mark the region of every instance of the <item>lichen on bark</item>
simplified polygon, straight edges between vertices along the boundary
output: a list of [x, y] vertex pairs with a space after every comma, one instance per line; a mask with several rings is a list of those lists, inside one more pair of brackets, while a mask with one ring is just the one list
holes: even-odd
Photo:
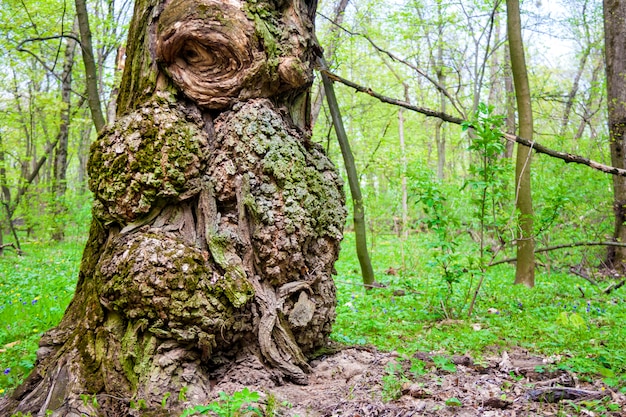
[[95, 196], [94, 215], [107, 222], [115, 222], [126, 225], [149, 213], [157, 201], [166, 202], [180, 201], [198, 193], [201, 186], [201, 173], [205, 170], [208, 154], [208, 135], [201, 127], [203, 123], [199, 112], [193, 112], [172, 100], [167, 94], [144, 104], [141, 108], [122, 117], [102, 132], [100, 139], [92, 145], [88, 167], [90, 188]]

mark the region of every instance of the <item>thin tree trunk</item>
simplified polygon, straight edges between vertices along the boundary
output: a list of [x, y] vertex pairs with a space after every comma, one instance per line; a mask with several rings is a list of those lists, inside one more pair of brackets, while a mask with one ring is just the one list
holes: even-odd
[[[620, 0], [603, 0], [605, 37], [605, 51], [607, 86], [608, 112], [608, 121], [610, 137], [611, 164], [615, 167], [622, 169], [626, 168], [626, 78], [626, 1]], [[613, 176], [613, 189], [614, 199], [613, 206], [615, 219], [614, 224], [613, 239], [618, 242], [626, 242], [626, 178]], [[626, 248], [612, 247], [608, 250], [607, 263], [618, 269], [625, 270], [626, 256]]]
[[[401, 208], [402, 212], [401, 214], [402, 220], [400, 234], [405, 241], [409, 234], [408, 225], [408, 201], [407, 178], [407, 161], [404, 124], [404, 108], [401, 107], [398, 112], [399, 134], [399, 140], [401, 155]], [[407, 103], [410, 103], [409, 86], [386, 60], [382, 60], [398, 81], [402, 84], [404, 91], [404, 98]], [[404, 267], [404, 248], [402, 248], [403, 257], [402, 262]]]
[[359, 260], [364, 285], [371, 287], [375, 284], [375, 278], [371, 262], [368, 251], [366, 234], [365, 213], [356, 166], [341, 116], [338, 103], [335, 95], [333, 85], [331, 81], [324, 71], [327, 67], [322, 57], [320, 62], [322, 70], [321, 74], [327, 99], [333, 122], [342, 153], [347, 175], [353, 203], [353, 217], [355, 233], [357, 256]]
[[[6, 180], [5, 154], [2, 134], [0, 131], [0, 203], [4, 206], [10, 202], [10, 191], [7, 185]], [[4, 227], [4, 222], [0, 220], [0, 256], [3, 255], [4, 245], [3, 235]]]
[[[531, 191], [531, 179], [530, 174], [532, 153], [529, 147], [518, 144], [516, 162], [516, 206], [518, 213], [517, 261], [515, 283], [533, 287], [534, 283], [535, 264], [534, 247], [533, 213]], [[507, 28], [512, 69], [519, 119], [519, 135], [529, 140], [533, 138], [533, 123], [530, 92], [523, 45], [519, 4], [519, 0], [507, 0]]]
[[569, 124], [570, 116], [574, 103], [579, 88], [580, 80], [584, 71], [590, 52], [591, 48], [588, 46], [583, 52], [579, 62], [579, 66], [571, 89], [567, 97], [567, 101], [563, 113], [560, 131], [560, 135], [564, 136], [567, 128]]
[[61, 96], [62, 108], [60, 114], [60, 121], [58, 137], [57, 138], [58, 144], [55, 150], [53, 170], [54, 182], [53, 181], [55, 223], [52, 235], [53, 240], [60, 241], [64, 239], [64, 232], [65, 224], [60, 219], [62, 215], [67, 210], [63, 202], [67, 186], [66, 182], [67, 158], [69, 139], [72, 74], [76, 42], [73, 38], [66, 38], [66, 45], [64, 65], [61, 80]]
[[[501, 100], [502, 96], [502, 80], [501, 73], [500, 56], [497, 50], [493, 50], [491, 55], [490, 64], [490, 85], [488, 99], [488, 104], [497, 107], [501, 106], [503, 104]], [[498, 46], [501, 42], [501, 35], [500, 12], [496, 11], [494, 14], [494, 46]], [[506, 47], [501, 49], [506, 50]]]
[[[334, 60], [335, 51], [337, 44], [340, 39], [340, 33], [339, 28], [343, 23], [345, 11], [350, 0], [339, 0], [334, 11], [334, 16], [333, 20], [334, 24], [330, 27], [329, 32], [330, 43], [324, 48], [324, 55], [327, 60], [330, 61]], [[320, 113], [325, 96], [325, 89], [323, 85], [320, 85], [312, 105], [311, 114], [311, 120], [312, 126], [314, 126]]]
[[585, 101], [583, 114], [581, 118], [576, 132], [573, 138], [575, 149], [578, 149], [578, 142], [582, 137], [587, 126], [591, 127], [592, 119], [600, 110], [603, 102], [603, 96], [597, 94], [593, 91], [593, 87], [597, 85], [601, 74], [604, 68], [603, 62], [599, 60], [594, 66], [591, 79], [589, 84], [591, 87]]
[[[516, 129], [515, 95], [511, 65], [510, 53], [509, 48], [505, 48], [505, 55], [504, 59], [505, 63], [505, 74], [504, 79], [505, 83], [506, 105], [506, 129], [507, 133], [515, 135]], [[505, 145], [505, 157], [510, 159], [513, 155], [514, 147], [514, 142], [508, 140]]]
[[91, 133], [94, 125], [92, 124], [86, 124], [80, 129], [79, 133], [78, 152], [77, 150], [78, 158], [78, 166], [77, 179], [79, 191], [82, 196], [87, 190], [87, 165], [89, 150]]
[[[438, 84], [445, 87], [446, 78], [443, 57], [443, 36], [444, 30], [443, 23], [442, 5], [441, 1], [437, 1], [437, 14], [439, 23], [437, 30], [437, 56], [435, 68]], [[443, 121], [439, 119], [435, 124], [435, 136], [437, 151], [437, 178], [442, 182], [445, 178], [445, 173], [444, 171], [446, 159], [446, 142], [445, 131], [443, 125]], [[440, 104], [439, 109], [442, 113], [446, 113], [446, 98], [441, 90], [439, 93]]]
[[[401, 194], [402, 192], [401, 201], [401, 229], [400, 231], [402, 239], [406, 240], [409, 232], [408, 225], [408, 202], [407, 179], [407, 162], [405, 138], [404, 119], [404, 109], [400, 108], [398, 111], [399, 136], [399, 140], [401, 156]], [[403, 266], [404, 264], [404, 258], [403, 260]]]
[[99, 132], [103, 129], [106, 123], [103, 115], [98, 86], [98, 78], [91, 38], [91, 32], [89, 24], [89, 20], [86, 3], [86, 0], [75, 0], [76, 11], [79, 27], [81, 42], [81, 49], [85, 70], [88, 98], [88, 102], [95, 128]]

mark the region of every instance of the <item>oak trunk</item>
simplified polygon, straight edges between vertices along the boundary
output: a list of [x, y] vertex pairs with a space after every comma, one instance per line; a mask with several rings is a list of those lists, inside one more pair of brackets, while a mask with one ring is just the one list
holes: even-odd
[[331, 276], [346, 215], [341, 180], [321, 148], [310, 141], [308, 94], [318, 50], [313, 33], [314, 0], [138, 0], [131, 25], [124, 76], [120, 87], [117, 122], [105, 128], [92, 146], [88, 169], [95, 202], [89, 238], [83, 256], [75, 295], [60, 324], [42, 336], [37, 362], [31, 375], [0, 408], [1, 416], [18, 412], [58, 416], [171, 416], [190, 406], [211, 401], [219, 384], [237, 377], [242, 384], [307, 383], [308, 357], [326, 345], [335, 315], [335, 287]]

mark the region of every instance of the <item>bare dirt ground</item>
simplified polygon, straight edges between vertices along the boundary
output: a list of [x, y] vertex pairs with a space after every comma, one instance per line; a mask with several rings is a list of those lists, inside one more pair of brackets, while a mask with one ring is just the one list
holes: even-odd
[[[599, 380], [592, 382], [582, 382], [574, 374], [561, 370], [551, 370], [550, 359], [536, 356], [518, 348], [502, 352], [484, 352], [484, 359], [477, 363], [468, 356], [448, 357], [447, 366], [434, 363], [443, 357], [419, 352], [413, 357], [425, 363], [424, 373], [417, 376], [410, 370], [410, 358], [400, 358], [397, 354], [380, 352], [369, 347], [350, 347], [328, 356], [324, 356], [312, 361], [308, 385], [298, 385], [283, 381], [264, 366], [253, 356], [248, 356], [218, 372], [213, 390], [217, 399], [220, 390], [228, 394], [247, 388], [260, 393], [259, 408], [275, 417], [410, 417], [454, 417], [482, 417], [589, 416], [626, 417], [626, 396], [606, 386]], [[393, 392], [393, 387], [401, 394], [397, 399], [384, 401], [384, 393]], [[396, 377], [389, 378], [389, 367], [397, 368]], [[441, 369], [450, 367], [451, 362], [457, 367], [455, 371]], [[609, 404], [620, 409], [607, 410]]]
[[[476, 363], [468, 356], [448, 358], [457, 367], [455, 372], [445, 371], [436, 366], [431, 355], [422, 353], [416, 355], [426, 366], [426, 373], [415, 377], [410, 371], [410, 360], [400, 360], [397, 354], [379, 352], [373, 349], [352, 347], [313, 361], [308, 385], [304, 386], [277, 382], [274, 378], [269, 377], [261, 365], [243, 361], [226, 372], [214, 391], [234, 392], [246, 386], [261, 393], [261, 408], [273, 399], [277, 405], [276, 416], [324, 417], [345, 416], [353, 417], [384, 416], [394, 417], [407, 416], [508, 417], [549, 416], [626, 416], [626, 396], [605, 386], [600, 382], [582, 382], [574, 375], [564, 370], [548, 371], [550, 360], [532, 355], [520, 348], [503, 352], [484, 353], [485, 360]], [[383, 401], [383, 391], [392, 387], [395, 382], [403, 394], [395, 400]], [[406, 378], [387, 378], [391, 382], [383, 383], [383, 377], [389, 373], [390, 363]], [[596, 400], [602, 404], [614, 403], [622, 407], [618, 410], [603, 410], [598, 406], [594, 409], [591, 405]]]

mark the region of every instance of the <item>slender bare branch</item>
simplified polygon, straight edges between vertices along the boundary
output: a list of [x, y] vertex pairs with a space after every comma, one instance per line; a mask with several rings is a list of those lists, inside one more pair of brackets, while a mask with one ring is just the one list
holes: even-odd
[[[602, 242], [576, 242], [537, 249], [533, 253], [540, 253], [552, 251], [561, 249], [578, 247], [601, 246], [626, 247], [626, 243], [615, 242], [607, 241]], [[488, 267], [495, 266], [501, 264], [513, 262], [517, 260], [517, 258], [509, 258], [489, 263]]]
[[609, 165], [603, 164], [593, 160], [577, 155], [554, 150], [546, 147], [535, 141], [531, 141], [515, 135], [505, 133], [504, 135], [505, 139], [519, 143], [532, 148], [538, 153], [546, 154], [555, 158], [560, 159], [567, 163], [573, 163], [585, 165], [596, 170], [609, 174], [619, 176], [626, 177], [626, 169], [617, 168]]
[[[386, 55], [393, 60], [402, 64], [410, 68], [428, 80], [439, 91], [446, 96], [456, 110], [465, 118], [465, 114], [463, 111], [458, 105], [455, 99], [449, 93], [446, 88], [424, 71], [415, 65], [398, 56], [391, 52], [384, 49], [379, 46], [367, 35], [362, 33], [354, 32], [340, 25], [337, 25], [345, 32], [353, 36], [358, 36], [362, 37], [369, 42], [372, 47], [378, 52]], [[318, 13], [324, 18], [330, 21], [334, 24], [337, 24], [322, 14]]]
[[339, 82], [356, 90], [359, 92], [363, 92], [374, 97], [383, 102], [408, 109], [430, 117], [436, 117], [448, 122], [459, 125], [463, 123], [464, 119], [441, 112], [436, 111], [426, 108], [415, 106], [405, 101], [391, 98], [375, 92], [370, 88], [361, 86], [326, 70], [321, 70], [322, 73], [328, 76], [331, 80]]
[[[626, 177], [626, 169], [621, 169], [608, 165], [574, 154], [553, 150], [535, 141], [531, 141], [516, 135], [503, 133], [503, 137], [509, 141], [516, 142], [529, 147], [539, 153], [547, 155], [562, 160], [567, 163], [574, 163], [584, 165], [599, 171], [612, 175]], [[362, 86], [330, 72], [326, 70], [321, 70], [321, 72], [328, 76], [331, 80], [339, 82], [360, 92], [366, 93], [382, 102], [405, 108], [430, 117], [435, 117], [450, 123], [460, 125], [466, 122], [465, 120], [445, 113], [426, 108], [413, 105], [405, 101], [392, 98], [376, 92], [370, 88]]]
[[[40, 63], [45, 70], [51, 75], [59, 81], [62, 82], [62, 77], [55, 72], [54, 68], [50, 68], [46, 62], [40, 58], [37, 54], [26, 48], [24, 48], [24, 44], [31, 42], [53, 40], [57, 39], [66, 38], [72, 39], [79, 43], [81, 41], [73, 34], [64, 34], [60, 35], [57, 35], [45, 37], [40, 37], [30, 38], [23, 40], [17, 44], [16, 49], [19, 52], [23, 52], [28, 54], [32, 56], [36, 61]], [[71, 92], [84, 99], [87, 99], [83, 94], [72, 89]]]

